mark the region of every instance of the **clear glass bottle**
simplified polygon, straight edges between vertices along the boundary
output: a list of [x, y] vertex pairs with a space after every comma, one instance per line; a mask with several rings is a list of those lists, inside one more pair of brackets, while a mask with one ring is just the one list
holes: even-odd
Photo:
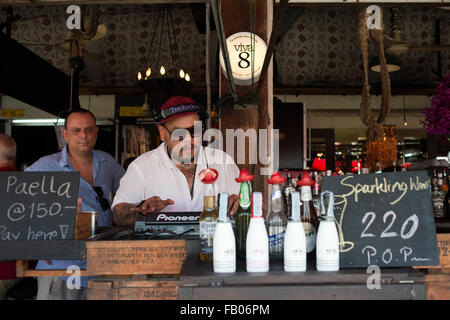
[[213, 242], [215, 230], [216, 223], [218, 218], [218, 211], [216, 207], [216, 199], [214, 187], [214, 184], [205, 184], [204, 204], [204, 208], [199, 218], [200, 238], [200, 258], [202, 262], [209, 261], [213, 261]]
[[313, 204], [316, 212], [319, 217], [321, 212], [320, 207], [320, 186], [318, 182], [318, 180], [316, 180], [314, 184], [312, 196], [313, 200]]
[[292, 176], [289, 172], [287, 175], [287, 179], [285, 184], [283, 187], [283, 194], [285, 213], [288, 219], [292, 214], [292, 204], [291, 193], [295, 191], [296, 191], [296, 189], [292, 181]]
[[284, 237], [287, 223], [287, 219], [285, 214], [283, 211], [283, 207], [282, 203], [283, 199], [279, 184], [275, 184], [272, 186], [273, 190], [271, 196], [271, 206], [270, 211], [266, 219], [266, 224], [269, 240], [269, 255], [271, 259], [283, 259]]
[[304, 228], [306, 239], [306, 247], [308, 259], [312, 259], [315, 255], [316, 239], [318, 224], [318, 218], [314, 207], [311, 186], [314, 183], [310, 177], [308, 173], [304, 173], [301, 179], [298, 183], [301, 187], [301, 199], [302, 203], [301, 212], [301, 216]]

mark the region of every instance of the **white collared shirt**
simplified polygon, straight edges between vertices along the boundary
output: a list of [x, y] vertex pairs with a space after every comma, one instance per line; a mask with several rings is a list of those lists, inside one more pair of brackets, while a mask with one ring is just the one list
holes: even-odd
[[131, 163], [120, 182], [120, 186], [113, 201], [112, 208], [116, 205], [122, 203], [128, 203], [137, 204], [146, 199], [157, 196], [163, 200], [170, 199], [174, 201], [174, 205], [169, 205], [161, 211], [165, 212], [178, 211], [202, 211], [205, 185], [199, 180], [198, 175], [200, 171], [207, 167], [216, 169], [220, 175], [215, 183], [215, 190], [217, 194], [223, 192], [230, 194], [239, 194], [239, 184], [235, 180], [239, 175], [239, 169], [231, 157], [223, 151], [216, 149], [200, 147], [193, 189], [193, 198], [191, 195], [187, 180], [183, 173], [177, 168], [175, 164], [168, 156], [165, 143], [162, 143], [159, 147], [140, 156]]

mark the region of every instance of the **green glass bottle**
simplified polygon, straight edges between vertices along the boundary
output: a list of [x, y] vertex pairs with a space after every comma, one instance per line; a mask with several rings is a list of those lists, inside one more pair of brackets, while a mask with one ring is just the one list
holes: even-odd
[[248, 175], [248, 173], [244, 168], [241, 172], [240, 177], [235, 180], [240, 183], [239, 206], [235, 216], [235, 233], [236, 243], [237, 259], [246, 259], [246, 241], [251, 215], [251, 199], [252, 189], [250, 181], [253, 180], [253, 175]]

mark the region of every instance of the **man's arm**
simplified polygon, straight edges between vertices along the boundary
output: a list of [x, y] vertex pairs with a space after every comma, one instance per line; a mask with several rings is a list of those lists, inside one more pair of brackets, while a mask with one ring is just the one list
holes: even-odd
[[115, 224], [121, 226], [133, 226], [135, 222], [139, 220], [140, 213], [132, 209], [136, 209], [136, 205], [127, 203], [121, 203], [114, 206], [113, 211], [113, 219]]
[[146, 199], [138, 208], [135, 204], [125, 203], [120, 203], [114, 206], [113, 211], [113, 216], [114, 222], [118, 225], [134, 225], [135, 221], [140, 220], [142, 216], [144, 216], [150, 213], [158, 212], [166, 207], [166, 206], [174, 204], [174, 201], [170, 199], [163, 200], [156, 196]]

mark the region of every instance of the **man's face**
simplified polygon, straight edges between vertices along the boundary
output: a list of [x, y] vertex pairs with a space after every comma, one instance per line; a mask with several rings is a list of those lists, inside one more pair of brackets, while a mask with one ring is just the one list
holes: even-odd
[[81, 154], [85, 154], [90, 152], [94, 147], [96, 143], [98, 129], [93, 118], [90, 114], [86, 114], [72, 113], [66, 121], [67, 129], [63, 129], [63, 134], [65, 139], [68, 144], [69, 150], [76, 153]]
[[182, 117], [177, 118], [158, 126], [159, 131], [162, 141], [165, 141], [171, 158], [177, 162], [186, 164], [193, 163], [198, 153], [202, 138], [201, 132], [202, 134], [201, 126], [197, 125], [199, 129], [198, 131], [199, 135], [194, 137], [184, 129], [188, 129], [192, 133], [194, 129], [194, 122], [199, 121], [199, 117], [196, 113]]

